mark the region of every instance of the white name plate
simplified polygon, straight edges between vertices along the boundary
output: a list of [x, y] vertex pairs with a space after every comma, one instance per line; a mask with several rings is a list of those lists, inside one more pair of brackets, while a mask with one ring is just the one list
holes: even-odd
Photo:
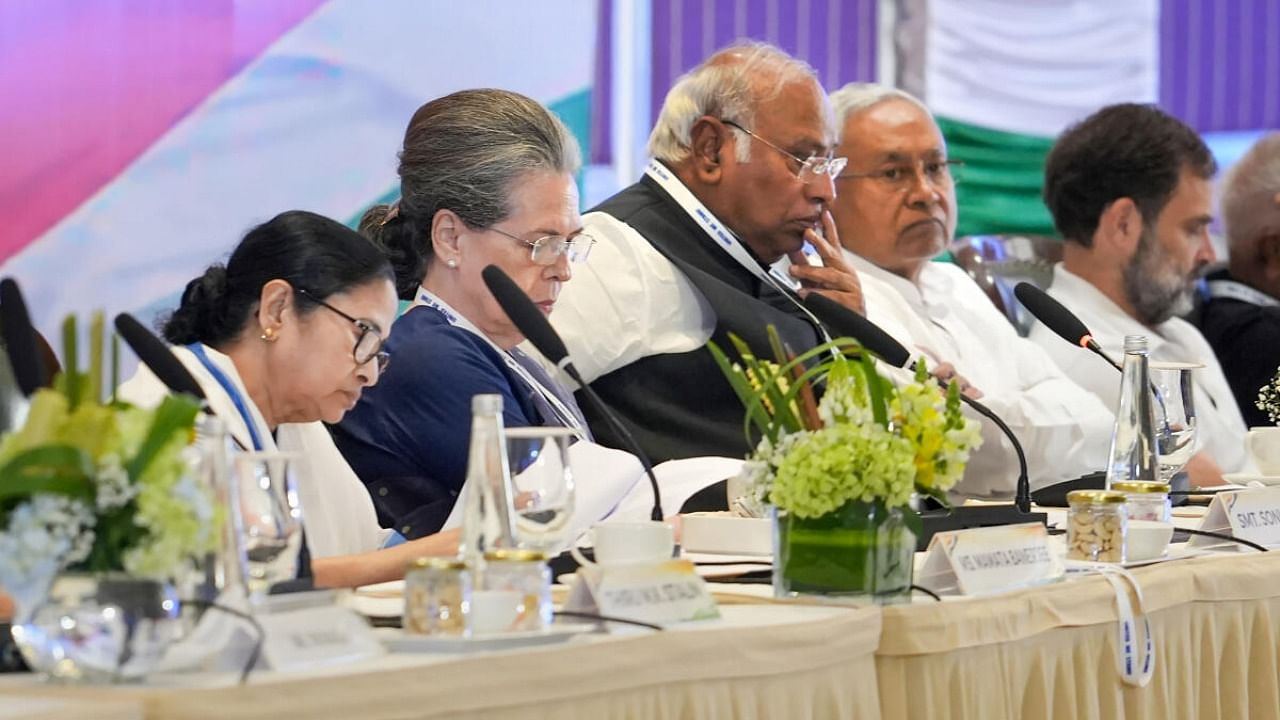
[[[1280, 545], [1280, 487], [1263, 488], [1216, 494], [1213, 499], [1200, 526], [1201, 530], [1227, 534], [1265, 546]], [[1213, 538], [1193, 535], [1188, 544], [1192, 546], [1222, 545], [1225, 541]]]
[[334, 605], [327, 605], [255, 614], [266, 635], [262, 650], [262, 658], [273, 671], [300, 670], [355, 661], [385, 654], [386, 650], [376, 638], [367, 622], [351, 609]]
[[711, 596], [705, 582], [697, 573], [693, 564], [685, 560], [670, 560], [653, 564], [610, 566], [584, 566], [576, 573], [574, 586], [566, 603], [566, 610], [591, 613], [657, 624], [716, 618], [720, 616], [715, 600]]
[[1051, 551], [1045, 526], [1038, 522], [1016, 525], [941, 532], [933, 536], [927, 551], [927, 556], [918, 581], [935, 592], [956, 592], [963, 595], [983, 595], [1040, 584], [1063, 574], [1062, 564]]

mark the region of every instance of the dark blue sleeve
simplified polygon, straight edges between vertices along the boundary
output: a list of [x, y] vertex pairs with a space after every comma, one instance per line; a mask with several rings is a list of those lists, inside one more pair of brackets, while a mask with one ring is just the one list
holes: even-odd
[[426, 309], [414, 309], [398, 320], [386, 344], [392, 360], [376, 386], [367, 389], [359, 403], [333, 431], [337, 445], [371, 493], [382, 522], [413, 538], [435, 531], [444, 520], [465, 479], [469, 441], [471, 399], [475, 394], [497, 393], [503, 397], [504, 421], [510, 427], [539, 424], [529, 418], [536, 416], [513, 392], [512, 379], [498, 352], [473, 333], [438, 322]]

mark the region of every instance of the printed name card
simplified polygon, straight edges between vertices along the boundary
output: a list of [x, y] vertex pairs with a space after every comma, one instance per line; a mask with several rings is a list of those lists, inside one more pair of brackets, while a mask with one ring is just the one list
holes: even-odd
[[255, 616], [266, 633], [261, 656], [272, 670], [298, 670], [355, 661], [384, 654], [385, 650], [366, 621], [349, 608], [330, 604], [271, 612], [259, 613]]
[[928, 554], [918, 580], [920, 584], [937, 592], [957, 592], [963, 595], [982, 595], [1040, 584], [1062, 574], [1062, 564], [1051, 552], [1045, 527], [1040, 522], [1016, 525], [941, 532], [934, 535], [927, 550]]
[[[1222, 533], [1269, 547], [1280, 545], [1280, 487], [1263, 488], [1216, 494], [1213, 499], [1200, 526], [1201, 530]], [[1193, 535], [1188, 544], [1192, 546], [1224, 545], [1224, 541], [1209, 537]], [[1238, 549], [1242, 546], [1234, 545]]]
[[718, 618], [720, 614], [704, 580], [698, 575], [693, 564], [686, 560], [670, 560], [659, 563], [609, 566], [598, 565], [579, 568], [565, 609], [658, 624]]

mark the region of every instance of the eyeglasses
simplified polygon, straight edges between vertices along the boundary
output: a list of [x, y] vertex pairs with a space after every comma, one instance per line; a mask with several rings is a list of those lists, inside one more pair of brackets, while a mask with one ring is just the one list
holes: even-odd
[[942, 188], [950, 186], [957, 182], [964, 163], [958, 160], [927, 160], [914, 164], [898, 164], [865, 173], [847, 173], [839, 175], [836, 179], [871, 179], [896, 193], [915, 186], [917, 177], [924, 177], [932, 186]]
[[390, 353], [381, 350], [384, 340], [380, 332], [371, 324], [367, 321], [356, 318], [321, 300], [302, 288], [298, 288], [297, 292], [311, 301], [316, 303], [344, 318], [356, 326], [360, 332], [353, 350], [353, 356], [357, 365], [363, 365], [376, 358], [378, 370], [380, 374], [385, 371], [389, 363]]
[[530, 241], [496, 227], [486, 228], [531, 247], [530, 257], [533, 263], [543, 266], [554, 265], [561, 256], [566, 256], [570, 262], [577, 263], [586, 261], [596, 240], [588, 235], [580, 233], [570, 238], [562, 236], [546, 236]]
[[759, 141], [774, 150], [799, 163], [799, 167], [796, 171], [797, 177], [806, 182], [823, 175], [836, 178], [847, 165], [847, 158], [824, 155], [810, 154], [808, 158], [802, 158], [757, 135], [734, 121], [720, 118], [720, 122], [736, 129]]

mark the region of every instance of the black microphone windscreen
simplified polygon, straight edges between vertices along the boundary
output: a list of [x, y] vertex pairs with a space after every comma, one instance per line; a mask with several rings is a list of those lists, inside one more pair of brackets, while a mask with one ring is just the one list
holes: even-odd
[[482, 278], [490, 291], [516, 327], [543, 356], [552, 363], [559, 364], [568, 354], [567, 348], [544, 314], [512, 279], [495, 265], [489, 265], [482, 270]]
[[32, 325], [25, 301], [15, 280], [5, 277], [0, 283], [0, 336], [2, 336], [16, 382], [24, 395], [29, 396], [46, 383], [46, 370], [39, 354], [35, 331]]
[[1082, 339], [1091, 334], [1082, 321], [1068, 309], [1041, 289], [1027, 282], [1020, 282], [1015, 288], [1015, 295], [1025, 308], [1048, 328], [1074, 345], [1081, 345]]
[[134, 317], [126, 313], [121, 313], [115, 317], [115, 326], [120, 335], [143, 363], [171, 392], [188, 394], [202, 400], [206, 400], [206, 395], [195, 379], [167, 345]]
[[837, 335], [851, 337], [856, 340], [863, 346], [890, 364], [897, 367], [905, 367], [910, 359], [910, 353], [905, 347], [882, 329], [869, 320], [833, 300], [815, 292], [808, 295], [804, 300], [804, 305]]

